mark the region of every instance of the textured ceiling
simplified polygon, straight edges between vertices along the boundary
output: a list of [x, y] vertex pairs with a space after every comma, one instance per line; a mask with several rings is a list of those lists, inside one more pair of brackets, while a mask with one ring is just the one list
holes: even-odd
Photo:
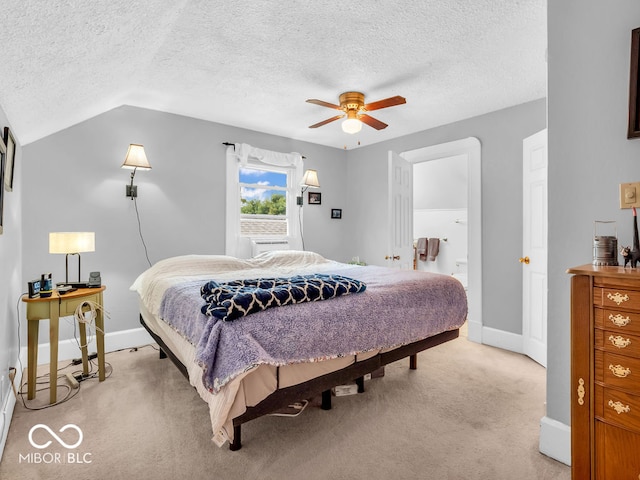
[[[274, 1], [262, 0], [136, 0], [85, 1], [3, 0], [0, 24], [0, 102], [21, 144], [26, 144], [118, 106], [126, 104], [185, 115], [339, 148], [366, 145], [544, 97], [546, 93], [546, 0], [413, 0], [407, 1], [359, 0]], [[340, 92], [360, 90], [369, 102], [397, 95], [405, 96], [408, 103], [370, 113], [390, 126], [379, 132], [365, 125], [358, 135], [343, 134], [338, 121], [313, 130], [307, 127], [339, 113], [304, 101], [311, 97], [337, 104]]]

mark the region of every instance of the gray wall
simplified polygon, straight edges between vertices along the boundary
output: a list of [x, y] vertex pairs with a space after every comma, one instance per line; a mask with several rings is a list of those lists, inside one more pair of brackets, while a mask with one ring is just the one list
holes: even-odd
[[[153, 170], [137, 172], [134, 183], [138, 186], [138, 206], [142, 229], [151, 262], [172, 256], [191, 253], [225, 254], [225, 147], [222, 142], [245, 142], [260, 148], [286, 152], [297, 151], [306, 156], [305, 167], [318, 169], [323, 197], [322, 205], [304, 206], [305, 246], [330, 258], [345, 260], [341, 227], [345, 222], [330, 219], [330, 208], [344, 204], [346, 185], [343, 151], [180, 116], [132, 107], [120, 107], [24, 147], [24, 250], [23, 279], [30, 279], [45, 271], [52, 272], [56, 282], [64, 279], [64, 256], [48, 254], [48, 233], [55, 231], [94, 231], [96, 235], [96, 252], [82, 254], [83, 279], [87, 279], [89, 271], [100, 270], [105, 286], [105, 307], [111, 316], [108, 325], [108, 332], [139, 328], [136, 296], [128, 289], [137, 276], [148, 266], [138, 231], [134, 202], [125, 196], [125, 186], [129, 181], [130, 170], [120, 169], [130, 142], [143, 144]], [[72, 325], [61, 322], [61, 338], [72, 338]], [[77, 274], [75, 257], [70, 258], [70, 275], [74, 280]], [[46, 332], [41, 332], [41, 342], [47, 342]]]
[[[23, 291], [22, 273], [21, 269], [22, 263], [22, 217], [21, 213], [22, 203], [21, 197], [22, 193], [21, 178], [22, 150], [17, 144], [14, 175], [14, 187], [12, 192], [5, 191], [4, 186], [0, 184], [4, 198], [3, 232], [0, 236], [0, 405], [0, 436], [3, 432], [3, 423], [7, 417], [2, 413], [12, 393], [8, 377], [9, 367], [17, 367], [18, 351], [18, 321], [16, 305], [20, 302], [20, 296]], [[0, 129], [4, 133], [4, 126], [11, 126], [3, 110], [0, 107]], [[20, 332], [22, 343], [26, 344], [26, 320], [21, 317], [21, 327]], [[2, 442], [0, 438], [0, 453], [2, 450]]]
[[570, 278], [565, 272], [568, 267], [592, 262], [594, 220], [617, 220], [619, 244], [630, 244], [633, 239], [631, 210], [619, 210], [618, 185], [625, 182], [640, 181], [640, 139], [627, 140], [626, 136], [628, 111], [630, 43], [632, 29], [640, 26], [640, 3], [636, 0], [619, 0], [613, 3], [594, 0], [569, 0], [561, 2], [548, 2], [548, 73], [549, 203], [549, 258], [547, 415], [566, 424], [570, 424], [570, 400], [573, 388], [570, 384]]
[[401, 152], [475, 136], [482, 144], [482, 222], [483, 308], [482, 317], [484, 326], [518, 334], [522, 333], [522, 272], [518, 259], [521, 255], [522, 239], [522, 191], [521, 187], [522, 169], [522, 140], [546, 127], [546, 101], [543, 99], [370, 146], [348, 151], [349, 204], [348, 257], [357, 256], [366, 263], [383, 265], [387, 247], [387, 174], [388, 150]]
[[413, 209], [438, 209], [467, 208], [468, 198], [467, 186], [468, 170], [466, 155], [451, 157], [413, 164]]

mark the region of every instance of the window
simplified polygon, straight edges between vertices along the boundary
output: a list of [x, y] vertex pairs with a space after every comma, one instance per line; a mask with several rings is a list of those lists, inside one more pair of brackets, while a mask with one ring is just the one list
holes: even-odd
[[288, 173], [286, 171], [250, 166], [239, 168], [240, 205], [240, 237], [266, 237], [273, 236], [284, 237], [288, 235], [287, 195]]
[[301, 235], [302, 212], [295, 201], [300, 192], [303, 164], [301, 155], [294, 153], [281, 153], [258, 149], [246, 144], [235, 144], [227, 148], [226, 243], [226, 254], [242, 258], [250, 257], [252, 253], [252, 243], [260, 239], [286, 241], [291, 249], [300, 249], [302, 244]]

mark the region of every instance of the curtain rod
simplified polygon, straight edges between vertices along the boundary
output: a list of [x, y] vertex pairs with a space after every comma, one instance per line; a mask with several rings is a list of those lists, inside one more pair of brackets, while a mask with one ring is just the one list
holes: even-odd
[[[235, 143], [226, 142], [222, 142], [223, 145], [228, 146], [233, 146], [234, 148], [234, 152], [235, 150]], [[302, 155], [301, 154], [302, 159], [306, 159], [306, 157]]]

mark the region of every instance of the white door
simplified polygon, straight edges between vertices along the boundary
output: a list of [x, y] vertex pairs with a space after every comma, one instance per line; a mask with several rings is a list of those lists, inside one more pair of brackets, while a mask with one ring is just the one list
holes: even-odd
[[394, 152], [389, 151], [388, 167], [389, 171], [389, 229], [388, 249], [385, 258], [389, 267], [402, 269], [413, 269], [413, 182], [412, 178], [413, 164]]
[[547, 164], [547, 129], [523, 140], [523, 250], [521, 260], [523, 276], [523, 349], [525, 354], [546, 368], [547, 361]]

